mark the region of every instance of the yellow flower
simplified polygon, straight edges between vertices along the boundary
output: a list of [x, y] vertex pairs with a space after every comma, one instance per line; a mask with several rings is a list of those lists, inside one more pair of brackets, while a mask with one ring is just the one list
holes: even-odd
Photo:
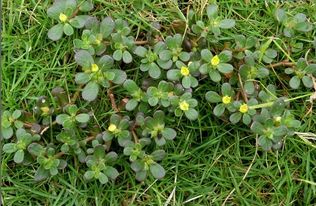
[[69, 19], [68, 18], [65, 14], [61, 13], [60, 12], [59, 19], [61, 22], [65, 22]]
[[183, 76], [188, 76], [190, 73], [189, 69], [187, 68], [189, 67], [183, 66], [182, 66], [180, 71]]
[[45, 106], [46, 107], [41, 107], [40, 109], [44, 114], [48, 114], [50, 110], [49, 107]]
[[180, 109], [184, 111], [190, 110], [189, 109], [189, 104], [184, 100], [180, 102], [179, 105]]
[[244, 103], [244, 104], [241, 105], [239, 109], [240, 112], [242, 113], [246, 113], [248, 110], [248, 105]]
[[100, 70], [99, 69], [98, 65], [94, 64], [92, 64], [91, 69], [92, 72], [96, 72]]
[[231, 103], [231, 97], [226, 95], [222, 97], [222, 101], [224, 104], [228, 104]]
[[217, 66], [220, 62], [220, 60], [218, 56], [218, 55], [216, 55], [211, 59], [211, 63], [213, 66]]
[[110, 124], [108, 128], [108, 131], [113, 132], [114, 132], [118, 129], [117, 128], [115, 124]]

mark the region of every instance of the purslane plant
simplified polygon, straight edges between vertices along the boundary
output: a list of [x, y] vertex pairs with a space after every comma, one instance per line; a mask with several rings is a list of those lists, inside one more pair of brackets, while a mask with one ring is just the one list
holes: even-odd
[[[5, 142], [3, 149], [17, 164], [30, 163], [37, 168], [34, 176], [37, 181], [56, 175], [74, 161], [79, 173], [88, 181], [98, 181], [102, 184], [115, 180], [122, 172], [122, 165], [115, 165], [130, 162], [130, 167], [136, 174], [136, 179], [144, 182], [147, 176], [160, 179], [167, 173], [161, 162], [167, 154], [163, 149], [173, 140], [182, 136], [180, 130], [174, 122], [184, 124], [195, 121], [204, 121], [198, 111], [211, 118], [218, 117], [226, 123], [237, 124], [247, 136], [247, 130], [258, 137], [258, 143], [265, 151], [282, 148], [285, 138], [295, 134], [301, 124], [289, 102], [313, 96], [311, 88], [315, 88], [315, 80], [316, 66], [312, 52], [307, 52], [303, 59], [297, 51], [303, 51], [304, 47], [293, 39], [285, 39], [286, 44], [280, 45], [275, 41], [276, 37], [263, 42], [259, 39], [225, 31], [235, 26], [235, 20], [226, 18], [220, 14], [217, 4], [207, 5], [205, 15], [194, 14], [190, 18], [184, 35], [178, 33], [163, 36], [163, 29], [157, 34], [140, 32], [137, 36], [132, 35], [135, 28], [130, 26], [125, 20], [102, 16], [101, 22], [96, 16], [81, 15], [82, 11], [93, 13], [94, 6], [91, 0], [80, 1], [72, 0], [56, 0], [48, 10], [48, 16], [59, 23], [48, 30], [48, 37], [55, 41], [62, 38], [64, 32], [73, 42], [74, 46], [74, 60], [78, 66], [73, 78], [79, 88], [72, 94], [60, 86], [53, 89], [50, 95], [42, 96], [35, 102], [33, 111], [21, 110], [6, 110], [2, 112], [1, 135]], [[306, 40], [313, 26], [303, 14], [288, 15], [284, 10], [277, 10], [276, 15], [284, 34], [289, 37], [298, 34], [303, 35]], [[294, 96], [284, 83], [288, 79], [290, 88], [297, 89], [302, 83], [305, 87], [301, 96]], [[273, 73], [284, 78], [280, 85]], [[187, 42], [192, 45], [188, 50]]]

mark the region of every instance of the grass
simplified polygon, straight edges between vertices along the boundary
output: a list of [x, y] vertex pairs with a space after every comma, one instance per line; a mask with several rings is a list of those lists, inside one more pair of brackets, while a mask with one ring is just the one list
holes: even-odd
[[[205, 205], [220, 205], [225, 202], [229, 205], [311, 205], [316, 204], [316, 150], [297, 136], [289, 137], [280, 151], [274, 152], [264, 152], [256, 147], [256, 137], [248, 134], [244, 128], [238, 128], [229, 124], [224, 124], [213, 116], [209, 104], [201, 102], [199, 109], [201, 114], [198, 121], [185, 123], [175, 122], [179, 135], [176, 141], [165, 146], [168, 156], [162, 164], [167, 170], [166, 178], [158, 181], [149, 179], [142, 183], [135, 182], [133, 173], [122, 156], [118, 162], [121, 173], [117, 181], [103, 186], [95, 182], [85, 182], [81, 171], [70, 166], [64, 173], [39, 183], [34, 183], [33, 178], [35, 165], [23, 166], [14, 165], [10, 160], [11, 156], [2, 155], [1, 167], [2, 179], [2, 200], [4, 205], [146, 205]], [[47, 37], [47, 31], [53, 23], [46, 15], [46, 10], [51, 1], [3, 0], [2, 35], [2, 91], [3, 107], [11, 109], [22, 108], [30, 111], [37, 97], [43, 95], [49, 95], [52, 88], [58, 85], [73, 93], [76, 87], [73, 76], [77, 67], [73, 61], [72, 42], [66, 38], [54, 44]], [[179, 6], [172, 1], [155, 0], [146, 2], [143, 10], [136, 9], [129, 0], [111, 1], [97, 0], [97, 16], [110, 15], [116, 18], [121, 17], [129, 21], [135, 28], [134, 32], [140, 36], [144, 35], [143, 31], [151, 28], [150, 22], [154, 20], [166, 26], [173, 25], [174, 21], [180, 18], [179, 8], [186, 8], [185, 2]], [[272, 17], [272, 10], [276, 6], [270, 4], [268, 8], [263, 1], [243, 1], [225, 0], [220, 2], [221, 14], [237, 19], [237, 27], [233, 32], [239, 32], [247, 36], [252, 35], [264, 40], [279, 33]], [[316, 132], [316, 116], [314, 111], [305, 117], [309, 103], [298, 100], [291, 105], [297, 110], [296, 115], [304, 120], [300, 131]], [[316, 21], [316, 4], [311, 1], [284, 4], [292, 13], [303, 12], [314, 22]], [[109, 102], [105, 101], [98, 105], [90, 105], [96, 110], [111, 109]], [[199, 0], [192, 6], [200, 13], [207, 1]], [[202, 99], [204, 94], [208, 89], [205, 84], [195, 94], [197, 99]], [[303, 92], [290, 93], [295, 97]], [[104, 121], [107, 114], [103, 112], [101, 116]], [[308, 43], [312, 38], [301, 40]], [[232, 32], [227, 32], [228, 37]]]

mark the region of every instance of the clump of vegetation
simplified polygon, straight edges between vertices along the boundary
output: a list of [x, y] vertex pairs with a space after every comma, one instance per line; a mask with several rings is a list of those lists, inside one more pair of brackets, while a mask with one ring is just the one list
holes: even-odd
[[[208, 101], [209, 114], [218, 117], [221, 121], [236, 124], [258, 137], [258, 143], [264, 151], [276, 150], [282, 147], [285, 138], [294, 134], [299, 128], [300, 122], [292, 111], [291, 101], [312, 96], [315, 85], [316, 64], [308, 53], [297, 60], [290, 58], [283, 60], [285, 49], [272, 37], [263, 42], [239, 34], [234, 36], [230, 46], [221, 47], [223, 31], [234, 28], [236, 22], [232, 19], [226, 19], [218, 15], [218, 7], [215, 3], [207, 6], [205, 15], [193, 18], [185, 33], [170, 34], [152, 42], [145, 40], [140, 41], [130, 34], [133, 29], [125, 20], [106, 17], [99, 21], [91, 14], [94, 7], [92, 1], [56, 0], [48, 10], [48, 16], [58, 22], [48, 32], [48, 37], [55, 42], [63, 37], [74, 42], [74, 61], [79, 66], [73, 79], [79, 86], [73, 97], [59, 86], [52, 91], [53, 98], [40, 96], [33, 112], [20, 110], [2, 112], [2, 137], [6, 140], [2, 151], [12, 155], [13, 161], [20, 164], [28, 161], [38, 168], [35, 176], [35, 180], [41, 180], [57, 174], [72, 164], [71, 159], [79, 160], [80, 172], [86, 180], [96, 180], [103, 184], [116, 179], [120, 175], [119, 162], [124, 161], [129, 162], [137, 180], [143, 181], [148, 175], [158, 179], [165, 177], [166, 171], [161, 162], [167, 154], [163, 149], [165, 145], [177, 138], [178, 127], [173, 123], [175, 119], [183, 124], [187, 121], [199, 120], [199, 102]], [[284, 35], [289, 37], [301, 32], [305, 34], [312, 31], [313, 27], [304, 14], [288, 15], [284, 9], [277, 9], [275, 14]], [[92, 107], [103, 101], [111, 102], [112, 110], [104, 111], [104, 118], [96, 119]], [[289, 79], [288, 85], [276, 85], [274, 77], [270, 77], [271, 70]], [[306, 93], [299, 96], [284, 92], [287, 88], [298, 89], [302, 84]], [[184, 48], [184, 38], [198, 42], [189, 50]], [[201, 88], [206, 89], [203, 99], [194, 95]], [[45, 131], [52, 127], [54, 138], [48, 138]], [[131, 68], [140, 74], [140, 78], [134, 79], [133, 73], [127, 71]], [[287, 66], [285, 70], [273, 70], [277, 66]], [[71, 39], [74, 32], [79, 39]], [[90, 15], [82, 15], [88, 11]]]

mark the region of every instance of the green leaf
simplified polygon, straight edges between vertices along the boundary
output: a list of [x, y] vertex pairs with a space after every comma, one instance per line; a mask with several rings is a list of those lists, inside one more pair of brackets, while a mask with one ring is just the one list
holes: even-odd
[[16, 119], [15, 120], [19, 118], [22, 114], [21, 110], [15, 110], [12, 114], [12, 118]]
[[89, 74], [88, 73], [80, 72], [81, 73], [77, 73], [75, 76], [75, 82], [78, 84], [85, 84], [90, 81], [91, 78]]
[[108, 182], [108, 177], [103, 173], [101, 172], [100, 171], [99, 176], [98, 178], [101, 184], [104, 184]]
[[86, 171], [84, 175], [84, 178], [87, 180], [92, 180], [90, 179], [94, 178], [95, 172], [93, 171], [88, 170], [90, 171]]
[[130, 99], [125, 106], [126, 110], [130, 111], [134, 110], [137, 106], [138, 105], [138, 101], [137, 101], [134, 99]]
[[159, 53], [159, 58], [164, 61], [167, 61], [171, 59], [172, 55], [172, 53], [168, 50], [164, 50]]
[[35, 181], [41, 181], [49, 177], [49, 170], [44, 169], [43, 165], [42, 167], [41, 165], [37, 170], [34, 176]]
[[113, 67], [114, 61], [112, 57], [108, 55], [104, 55], [99, 59], [98, 63], [99, 67], [104, 70], [109, 69], [111, 69]]
[[111, 36], [109, 35], [113, 32], [115, 25], [115, 24], [112, 18], [111, 17], [107, 17], [105, 18], [104, 18], [100, 24], [100, 32], [103, 36], [103, 38], [105, 38], [109, 36]]
[[162, 132], [162, 136], [167, 139], [170, 140], [174, 139], [175, 138], [177, 133], [176, 132], [174, 129], [170, 128], [164, 128], [164, 130]]
[[217, 82], [219, 82], [221, 80], [221, 76], [219, 72], [215, 70], [210, 70], [209, 75], [212, 81]]
[[8, 143], [4, 145], [3, 148], [3, 152], [8, 153], [13, 153], [17, 151], [17, 147], [15, 143]]
[[189, 76], [185, 76], [184, 78], [183, 76], [182, 83], [183, 87], [187, 89], [191, 87], [191, 80]]
[[242, 118], [242, 114], [238, 112], [234, 113], [229, 117], [229, 119], [233, 124], [234, 124], [238, 123], [241, 119]]
[[20, 150], [16, 151], [16, 152], [14, 156], [14, 162], [18, 163], [22, 163], [24, 159], [24, 151], [23, 150]]
[[201, 58], [206, 62], [210, 62], [213, 56], [211, 52], [207, 49], [203, 49], [201, 52]]
[[220, 63], [217, 67], [219, 71], [225, 74], [227, 73], [231, 73], [233, 70], [234, 69], [232, 65], [230, 64], [224, 63]]
[[189, 61], [190, 58], [190, 54], [186, 52], [181, 52], [179, 56], [180, 59], [185, 62]]
[[65, 114], [59, 114], [56, 118], [56, 122], [61, 125], [63, 125], [65, 121], [69, 119], [71, 117], [69, 115]]
[[94, 61], [91, 55], [88, 51], [84, 50], [79, 50], [79, 51], [75, 53], [75, 57], [74, 57], [77, 64], [81, 66], [86, 68], [90, 68], [91, 66], [94, 62]]
[[14, 131], [13, 131], [12, 127], [8, 127], [8, 128], [1, 127], [1, 134], [4, 139], [10, 139], [13, 135]]
[[66, 23], [63, 28], [63, 32], [68, 36], [69, 36], [73, 35], [74, 31], [73, 27], [69, 24], [67, 23]]
[[251, 81], [246, 81], [244, 85], [244, 89], [247, 94], [253, 94], [255, 90], [254, 83]]
[[55, 41], [59, 40], [62, 36], [63, 34], [63, 30], [64, 26], [62, 24], [58, 24], [54, 26], [50, 29], [49, 28], [48, 34], [48, 38], [54, 41]]
[[31, 143], [28, 147], [28, 149], [29, 153], [33, 155], [38, 156], [43, 152], [44, 152], [44, 147], [41, 145], [37, 143]]
[[222, 51], [219, 55], [219, 58], [221, 62], [225, 62], [223, 63], [230, 61], [232, 58], [232, 52], [227, 50]]
[[76, 116], [76, 121], [82, 123], [87, 123], [89, 121], [90, 117], [88, 114], [83, 113]]
[[154, 151], [151, 155], [153, 159], [153, 160], [157, 161], [161, 161], [166, 155], [166, 152], [163, 150], [158, 150]]
[[108, 166], [104, 171], [104, 172], [107, 176], [113, 180], [114, 180], [119, 176], [119, 172], [113, 167]]
[[144, 57], [145, 57], [145, 56], [147, 53], [147, 49], [141, 46], [140, 46], [136, 47], [136, 48], [134, 52], [137, 56]]
[[235, 20], [231, 19], [223, 19], [225, 20], [221, 20], [219, 24], [219, 27], [223, 29], [227, 29], [231, 28], [235, 26]]
[[258, 144], [265, 150], [267, 151], [271, 149], [272, 145], [272, 141], [266, 137], [264, 136], [260, 136], [258, 140]]
[[92, 0], [86, 0], [80, 4], [79, 10], [85, 12], [91, 11], [94, 7]]
[[172, 70], [168, 70], [167, 75], [167, 79], [168, 79], [172, 81], [176, 81], [180, 79], [181, 75], [180, 70], [176, 69], [170, 69]]
[[136, 83], [132, 80], [129, 79], [125, 81], [123, 85], [124, 89], [126, 89], [129, 93], [133, 93], [138, 91], [139, 89], [139, 88]]
[[92, 101], [96, 99], [99, 91], [99, 85], [95, 82], [89, 82], [84, 88], [82, 94], [83, 99], [87, 101]]
[[111, 81], [115, 84], [123, 84], [127, 77], [126, 73], [123, 71], [119, 69], [112, 69], [111, 72], [113, 72], [115, 75], [113, 80]]
[[300, 81], [301, 82], [299, 78], [297, 76], [293, 76], [290, 80], [289, 83], [290, 87], [294, 89], [298, 89], [300, 85]]
[[131, 54], [126, 50], [123, 52], [123, 62], [127, 64], [132, 62], [133, 59]]
[[184, 112], [186, 117], [190, 120], [196, 120], [198, 117], [198, 113], [195, 109], [191, 108], [188, 108], [190, 109]]
[[304, 76], [302, 79], [302, 81], [305, 87], [310, 88], [314, 87], [313, 86], [313, 79], [312, 81], [311, 77], [307, 76]]
[[217, 93], [213, 91], [208, 91], [205, 95], [206, 100], [212, 103], [217, 103], [222, 101], [222, 97]]
[[221, 104], [216, 105], [213, 110], [214, 115], [216, 116], [220, 116], [224, 113], [225, 109], [225, 108], [224, 104], [220, 103]]
[[165, 172], [164, 168], [160, 165], [156, 163], [152, 164], [150, 166], [150, 171], [153, 176], [158, 179], [160, 179], [164, 177], [165, 176]]
[[69, 21], [72, 26], [76, 28], [83, 28], [89, 16], [85, 15], [80, 15], [78, 16], [77, 16], [73, 18]]
[[282, 23], [283, 22], [285, 21], [287, 17], [286, 13], [284, 9], [276, 9], [275, 14], [277, 21]]
[[148, 73], [149, 73], [149, 76], [155, 79], [158, 79], [159, 78], [161, 74], [161, 70], [160, 69], [155, 63], [151, 63], [150, 66]]
[[254, 121], [251, 126], [251, 130], [255, 133], [259, 134], [259, 135], [263, 134], [264, 130], [265, 130], [264, 126], [260, 123], [256, 121]]
[[113, 54], [113, 59], [117, 61], [120, 61], [122, 59], [123, 55], [123, 54], [122, 50], [116, 50]]
[[217, 15], [218, 10], [218, 6], [216, 4], [212, 4], [208, 6], [207, 9], [207, 14], [208, 18], [211, 18], [209, 19], [216, 17]]

